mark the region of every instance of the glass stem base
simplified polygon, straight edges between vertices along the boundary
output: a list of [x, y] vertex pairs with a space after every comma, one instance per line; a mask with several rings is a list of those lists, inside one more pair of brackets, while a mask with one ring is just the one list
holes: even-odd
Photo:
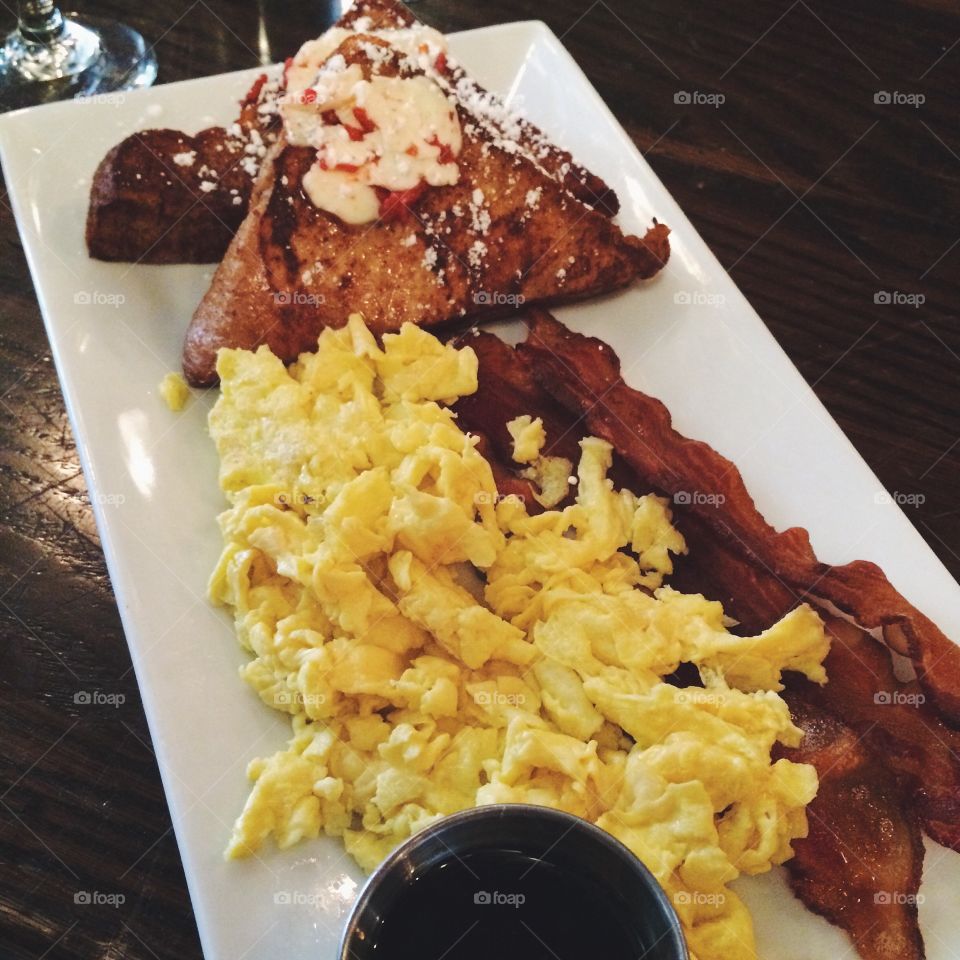
[[156, 79], [157, 63], [152, 50], [137, 31], [115, 21], [88, 16], [68, 15], [44, 32], [34, 30], [26, 23], [9, 35], [0, 50], [0, 109], [6, 110], [73, 97], [86, 97], [149, 86]]

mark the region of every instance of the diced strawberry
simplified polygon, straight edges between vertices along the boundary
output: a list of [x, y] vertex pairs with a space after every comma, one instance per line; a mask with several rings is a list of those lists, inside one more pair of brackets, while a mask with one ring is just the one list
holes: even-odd
[[416, 186], [410, 189], [401, 191], [377, 191], [380, 196], [379, 216], [382, 221], [390, 222], [401, 218], [404, 214], [409, 212], [409, 208], [424, 192], [427, 184], [421, 180]]
[[321, 118], [324, 124], [332, 126], [340, 124], [340, 120], [335, 110], [330, 109], [322, 112], [321, 114]]
[[343, 162], [337, 163], [331, 167], [327, 161], [326, 154], [323, 150], [317, 152], [317, 163], [321, 170], [327, 171], [333, 170], [351, 173], [355, 173], [360, 169], [360, 165]]
[[441, 51], [437, 56], [435, 60], [435, 68], [438, 73], [445, 73], [447, 68], [447, 58], [445, 52]]
[[268, 78], [265, 73], [257, 77], [242, 101], [242, 105], [246, 105], [256, 103], [259, 98], [260, 93]]
[[306, 88], [301, 95], [301, 103], [307, 104], [315, 102], [317, 98], [317, 93], [315, 89], [311, 88]]
[[284, 63], [283, 74], [283, 83], [286, 87], [288, 76], [288, 72], [293, 63], [293, 57], [287, 57]]
[[360, 128], [347, 124], [343, 124], [344, 128], [346, 129], [350, 139], [353, 141], [361, 141], [364, 137], [364, 131]]
[[439, 149], [438, 163], [443, 164], [455, 163], [455, 158], [452, 149], [449, 145], [440, 142], [437, 134], [434, 134], [431, 139], [426, 142]]
[[361, 129], [364, 133], [368, 133], [377, 129], [376, 123], [372, 121], [367, 112], [363, 107], [355, 107], [352, 112]]

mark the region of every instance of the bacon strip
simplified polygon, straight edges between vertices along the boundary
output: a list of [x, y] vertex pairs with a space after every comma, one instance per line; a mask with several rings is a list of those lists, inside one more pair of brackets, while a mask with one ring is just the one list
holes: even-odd
[[804, 697], [811, 703], [851, 724], [911, 793], [912, 805], [929, 835], [943, 845], [960, 851], [960, 733], [944, 724], [917, 683], [902, 683], [896, 678], [889, 655], [872, 637], [845, 621], [833, 618], [827, 624], [833, 639], [829, 656], [825, 661], [829, 682], [823, 689], [806, 683], [801, 684]]
[[475, 394], [462, 397], [453, 406], [462, 428], [488, 435], [492, 452], [502, 464], [516, 466], [512, 460], [512, 438], [506, 426], [509, 421], [523, 413], [542, 418], [547, 438], [544, 454], [564, 457], [576, 463], [579, 458], [578, 442], [583, 436], [583, 431], [574, 429], [574, 417], [545, 392], [537, 381], [531, 360], [493, 334], [482, 332], [466, 333], [457, 339], [457, 346], [470, 346], [477, 355], [481, 373]]
[[[461, 398], [453, 405], [461, 428], [481, 437], [480, 451], [491, 463], [500, 494], [522, 494], [530, 513], [538, 513], [542, 510], [532, 497], [533, 488], [530, 482], [515, 475], [519, 465], [512, 460], [512, 438], [506, 426], [509, 421], [523, 413], [542, 420], [547, 439], [542, 455], [562, 457], [576, 464], [580, 457], [579, 441], [588, 433], [581, 418], [576, 418], [547, 394], [536, 379], [532, 360], [492, 334], [485, 332], [470, 332], [457, 338], [457, 344], [470, 346], [478, 356], [480, 374], [477, 392]], [[610, 475], [617, 487], [629, 486], [635, 475], [615, 453]]]
[[704, 491], [725, 497], [722, 510], [708, 504], [691, 504], [690, 511], [731, 551], [744, 557], [752, 566], [769, 573], [803, 598], [828, 601], [867, 629], [879, 628], [888, 647], [912, 660], [921, 684], [948, 721], [960, 726], [960, 649], [894, 589], [878, 566], [866, 561], [855, 561], [839, 567], [821, 563], [814, 554], [806, 531], [798, 526], [778, 533], [759, 513], [735, 466], [706, 444], [683, 437], [672, 428], [670, 413], [661, 402], [628, 387], [621, 378], [619, 361], [612, 349], [601, 341], [573, 333], [543, 310], [534, 310], [528, 340], [518, 349], [532, 360], [537, 379], [546, 392], [575, 416], [582, 416], [588, 432], [609, 441], [629, 465], [653, 487], [672, 495], [682, 491]]
[[792, 717], [806, 734], [799, 749], [776, 749], [775, 754], [816, 766], [820, 791], [807, 809], [809, 835], [793, 844], [795, 855], [787, 864], [792, 887], [807, 906], [848, 932], [863, 960], [921, 960], [926, 955], [918, 924], [916, 898], [922, 873], [923, 845], [917, 818], [905, 801], [898, 782], [851, 728], [794, 694], [787, 695]]

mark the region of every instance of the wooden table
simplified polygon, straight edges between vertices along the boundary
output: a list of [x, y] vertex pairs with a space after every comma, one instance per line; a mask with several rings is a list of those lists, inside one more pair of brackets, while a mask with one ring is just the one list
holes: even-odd
[[[744, 0], [555, 1], [549, 4], [426, 0], [415, 7], [425, 21], [446, 31], [539, 16], [559, 35], [675, 197], [887, 489], [906, 499], [908, 515], [954, 575], [960, 574], [960, 330], [957, 305], [960, 300], [960, 10], [947, 0], [750, 3]], [[0, 471], [0, 764], [0, 953], [5, 958], [199, 959], [199, 943], [148, 733], [40, 315], [9, 206], [0, 205], [0, 385], [2, 449]], [[337, 16], [337, 4], [164, 0], [146, 5], [90, 0], [82, 9], [125, 19], [155, 41], [163, 82], [280, 60]], [[93, 721], [75, 711], [74, 693], [99, 687], [123, 693], [126, 703]], [[74, 901], [83, 890], [123, 896], [122, 905], [90, 905]], [[725, 98], [719, 106], [696, 102], [713, 93]]]

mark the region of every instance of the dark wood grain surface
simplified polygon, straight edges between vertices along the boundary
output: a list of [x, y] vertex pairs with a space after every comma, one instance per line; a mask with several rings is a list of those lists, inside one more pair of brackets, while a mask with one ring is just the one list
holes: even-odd
[[[415, 5], [423, 20], [448, 32], [516, 19], [544, 18], [566, 45], [656, 171], [887, 489], [908, 500], [907, 514], [955, 577], [960, 573], [960, 323], [960, 8], [949, 0], [728, 1], [686, 0], [553, 0], [551, 4], [428, 0]], [[5, 195], [0, 203], [0, 434], [0, 957], [161, 960], [200, 958], [199, 943], [150, 741], [69, 426], [18, 235]], [[156, 43], [161, 83], [280, 60], [337, 16], [337, 3], [164, 0], [142, 5], [90, 1], [83, 9], [127, 20]], [[77, 692], [99, 688], [122, 694], [122, 705], [93, 712], [74, 702]], [[720, 105], [678, 102], [682, 93], [724, 96]], [[114, 897], [114, 903], [84, 904], [90, 891]], [[917, 305], [877, 302], [912, 294]]]

